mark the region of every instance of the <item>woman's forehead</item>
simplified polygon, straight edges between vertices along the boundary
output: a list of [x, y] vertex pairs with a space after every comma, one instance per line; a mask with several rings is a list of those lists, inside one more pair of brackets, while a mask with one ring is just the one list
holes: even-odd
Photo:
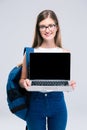
[[49, 17], [45, 19], [40, 22], [39, 25], [43, 25], [54, 24], [55, 23], [53, 19]]

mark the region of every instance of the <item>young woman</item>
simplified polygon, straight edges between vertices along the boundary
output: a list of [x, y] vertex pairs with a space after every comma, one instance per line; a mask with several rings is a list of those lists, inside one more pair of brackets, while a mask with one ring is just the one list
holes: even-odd
[[[50, 92], [46, 93], [40, 92], [31, 92], [31, 96], [29, 102], [30, 102], [29, 109], [26, 121], [28, 130], [46, 130], [46, 127], [48, 127], [48, 130], [65, 130], [67, 122], [67, 111], [66, 104], [64, 98], [64, 93], [62, 92]], [[34, 52], [67, 52], [67, 50], [62, 47], [61, 39], [60, 28], [58, 20], [56, 14], [51, 10], [44, 10], [38, 15], [36, 23], [34, 40], [33, 43], [32, 47], [34, 48]], [[19, 82], [21, 87], [26, 89], [30, 87], [31, 86], [31, 82], [27, 77], [26, 60], [24, 55], [23, 63], [23, 67], [20, 81]], [[75, 81], [70, 81], [70, 85], [73, 89], [76, 85]], [[46, 123], [47, 121], [47, 125]]]

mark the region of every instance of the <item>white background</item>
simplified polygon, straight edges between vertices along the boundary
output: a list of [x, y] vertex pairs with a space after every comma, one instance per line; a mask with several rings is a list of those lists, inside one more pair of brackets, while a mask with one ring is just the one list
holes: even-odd
[[66, 93], [65, 92], [65, 96], [68, 112], [68, 118], [67, 129], [65, 130], [86, 130], [87, 128], [87, 100], [86, 102], [87, 96], [87, 60], [86, 56], [87, 50], [87, 0], [43, 0], [45, 1], [37, 0], [31, 0], [33, 1], [27, 0], [0, 0], [0, 130], [24, 130], [25, 128], [26, 123], [22, 120], [18, 118], [11, 113], [8, 108], [6, 96], [6, 86], [7, 78], [8, 74], [12, 67], [21, 62], [23, 57], [23, 48], [26, 46], [31, 46], [33, 38], [36, 19], [38, 13], [45, 9], [50, 9], [54, 10], [58, 17], [61, 29], [63, 46], [65, 48], [70, 50], [72, 54], [71, 74], [71, 78], [75, 80], [77, 82], [77, 86], [74, 92]]

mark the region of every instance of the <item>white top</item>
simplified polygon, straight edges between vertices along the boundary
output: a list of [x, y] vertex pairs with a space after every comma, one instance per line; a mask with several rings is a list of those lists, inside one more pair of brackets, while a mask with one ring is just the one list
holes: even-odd
[[60, 52], [64, 52], [64, 50], [63, 49], [58, 47], [52, 48], [47, 48], [37, 47], [39, 48], [35, 48], [34, 51], [35, 52], [39, 53], [42, 52], [47, 52], [45, 53], [49, 52], [47, 53], [51, 52], [55, 53]]

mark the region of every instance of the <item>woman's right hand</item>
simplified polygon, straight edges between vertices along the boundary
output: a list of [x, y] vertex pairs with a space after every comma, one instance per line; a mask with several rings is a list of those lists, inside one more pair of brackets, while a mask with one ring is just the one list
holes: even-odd
[[19, 82], [19, 83], [21, 87], [27, 89], [25, 90], [29, 91], [29, 87], [31, 86], [31, 81], [28, 79], [21, 79]]
[[29, 91], [29, 87], [31, 86], [31, 81], [29, 79], [25, 79], [23, 85], [26, 90]]

